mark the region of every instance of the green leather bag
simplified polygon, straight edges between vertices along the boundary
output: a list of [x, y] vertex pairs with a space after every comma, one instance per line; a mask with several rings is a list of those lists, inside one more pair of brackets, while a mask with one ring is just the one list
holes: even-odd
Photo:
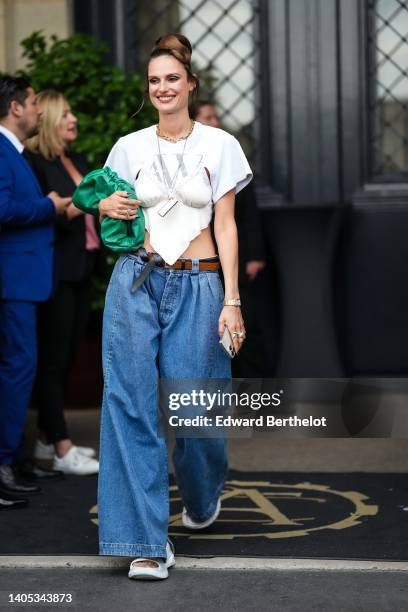
[[[114, 192], [120, 190], [128, 192], [132, 199], [137, 199], [134, 189], [128, 182], [120, 178], [116, 172], [106, 167], [92, 171], [85, 176], [74, 192], [72, 199], [75, 206], [86, 213], [99, 215], [99, 201], [110, 196]], [[124, 221], [107, 217], [102, 220], [101, 227], [101, 238], [104, 244], [110, 249], [117, 252], [135, 251], [144, 244], [145, 224], [143, 211], [139, 206], [137, 216], [133, 221]]]

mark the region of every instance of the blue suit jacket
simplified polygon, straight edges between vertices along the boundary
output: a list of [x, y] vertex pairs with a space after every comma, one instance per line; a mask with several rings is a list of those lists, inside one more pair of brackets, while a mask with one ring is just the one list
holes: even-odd
[[2, 299], [24, 301], [44, 301], [50, 296], [52, 285], [53, 251], [54, 233], [53, 224], [55, 209], [51, 200], [43, 195], [36, 178], [28, 163], [7, 138], [0, 132], [0, 295]]

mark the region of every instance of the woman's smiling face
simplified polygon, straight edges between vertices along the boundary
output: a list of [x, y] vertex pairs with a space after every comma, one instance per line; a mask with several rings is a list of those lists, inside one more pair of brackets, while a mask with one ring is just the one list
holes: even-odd
[[171, 114], [176, 113], [188, 107], [189, 93], [194, 89], [195, 85], [194, 81], [188, 79], [188, 74], [183, 64], [173, 57], [169, 55], [163, 55], [150, 60], [148, 67], [148, 74], [149, 96], [153, 105], [160, 113], [167, 114]]

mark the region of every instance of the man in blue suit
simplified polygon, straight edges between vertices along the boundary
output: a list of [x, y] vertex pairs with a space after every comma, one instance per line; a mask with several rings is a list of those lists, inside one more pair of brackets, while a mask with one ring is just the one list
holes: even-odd
[[36, 369], [37, 352], [36, 341], [36, 305], [50, 296], [52, 285], [53, 246], [53, 221], [56, 214], [63, 213], [71, 198], [60, 198], [54, 191], [45, 198], [32, 171], [22, 154], [24, 148], [22, 141], [36, 134], [39, 120], [35, 92], [24, 78], [2, 77], [0, 81], [0, 509], [27, 505], [27, 500], [19, 498], [29, 493], [39, 492], [39, 488], [22, 479], [14, 465], [25, 458], [22, 442], [25, 420]]

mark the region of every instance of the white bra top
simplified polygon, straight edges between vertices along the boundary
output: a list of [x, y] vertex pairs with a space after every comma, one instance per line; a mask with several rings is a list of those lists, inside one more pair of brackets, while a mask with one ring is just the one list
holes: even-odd
[[[195, 208], [204, 208], [212, 198], [212, 191], [208, 176], [204, 168], [200, 168], [195, 174], [187, 176], [185, 179], [175, 185], [174, 192], [174, 196], [178, 198], [183, 205]], [[163, 183], [158, 181], [155, 177], [145, 169], [141, 169], [135, 180], [135, 187], [138, 198], [141, 200], [143, 207], [148, 208], [155, 206], [161, 201], [168, 197], [168, 190]]]
[[[196, 122], [192, 133], [187, 140], [173, 143], [160, 138], [160, 157], [155, 125], [120, 138], [111, 151], [105, 164], [134, 186], [144, 212], [146, 228], [150, 235], [150, 242], [155, 251], [160, 254], [167, 263], [172, 264], [180, 257], [194, 238], [210, 224], [213, 212], [213, 204], [229, 191], [235, 188], [236, 193], [248, 184], [252, 177], [252, 172], [238, 141], [232, 136], [223, 130], [206, 126]], [[163, 217], [157, 213], [170, 197], [175, 197], [178, 203]]]

